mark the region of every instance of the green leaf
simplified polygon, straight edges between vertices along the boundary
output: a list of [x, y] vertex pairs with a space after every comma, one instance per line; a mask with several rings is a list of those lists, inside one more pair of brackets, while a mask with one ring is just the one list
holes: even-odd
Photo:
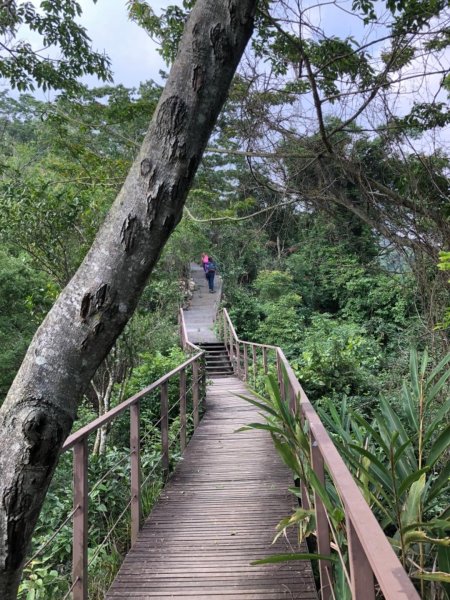
[[440, 458], [444, 451], [448, 449], [450, 442], [450, 422], [446, 427], [441, 433], [435, 441], [433, 445], [427, 458], [427, 462], [428, 466], [432, 467]]
[[[325, 508], [329, 516], [332, 518], [336, 515], [336, 518], [340, 518], [340, 512], [335, 510], [340, 507], [336, 507], [326, 488], [318, 478], [315, 472], [311, 469], [308, 475], [310, 484], [319, 497]], [[340, 519], [336, 524], [340, 523]]]
[[411, 530], [416, 529], [428, 529], [442, 531], [445, 535], [445, 532], [450, 531], [450, 521], [443, 519], [432, 519], [431, 521], [423, 522], [412, 523], [409, 525], [404, 527], [403, 530], [405, 533]]
[[432, 384], [433, 380], [438, 376], [441, 370], [446, 366], [449, 361], [450, 363], [450, 353], [448, 353], [438, 364], [431, 372], [428, 378], [427, 377], [426, 386], [428, 387]]
[[377, 442], [380, 447], [388, 457], [389, 453], [389, 448], [380, 435], [374, 428], [374, 427], [367, 422], [363, 417], [354, 411], [350, 411], [350, 413], [355, 420], [362, 425], [365, 429], [372, 437], [375, 442]]
[[426, 407], [428, 408], [438, 393], [442, 390], [450, 376], [450, 369], [448, 369], [440, 378], [433, 387], [429, 390], [427, 390], [426, 397]]
[[410, 545], [415, 543], [428, 544], [428, 543], [446, 547], [450, 547], [450, 538], [432, 538], [423, 531], [419, 530], [411, 530], [403, 535], [403, 538], [405, 545]]
[[420, 514], [420, 504], [425, 485], [426, 477], [424, 472], [418, 480], [412, 484], [403, 507], [401, 518], [402, 526], [406, 526], [417, 520]]
[[234, 431], [237, 433], [253, 429], [256, 429], [268, 431], [271, 433], [275, 433], [283, 436], [284, 434], [283, 430], [273, 425], [269, 424], [260, 423], [254, 422], [256, 423], [251, 423], [240, 428]]
[[289, 561], [306, 560], [327, 560], [333, 562], [337, 562], [338, 558], [333, 555], [327, 555], [307, 553], [294, 553], [290, 554], [285, 554], [273, 555], [268, 557], [264, 559], [257, 560], [250, 563], [251, 565], [272, 564]]
[[[380, 399], [380, 404], [382, 408], [382, 414], [378, 415], [377, 421], [380, 427], [383, 422], [386, 432], [389, 432], [388, 437], [392, 438], [393, 433], [397, 433], [402, 444], [409, 440], [409, 436], [397, 414], [384, 397]], [[408, 467], [401, 465], [404, 472], [402, 476], [406, 477], [408, 473], [406, 472], [412, 469], [417, 470], [418, 468], [417, 460], [414, 453], [412, 445], [407, 454], [409, 465]]]
[[422, 379], [424, 378], [428, 364], [429, 360], [428, 350], [429, 349], [425, 348], [422, 355], [422, 358], [420, 370], [420, 375]]
[[416, 571], [411, 574], [411, 577], [414, 578], [430, 581], [437, 581], [441, 582], [450, 583], [450, 573], [441, 572], [439, 571], [427, 573], [428, 572], [422, 573]]
[[402, 496], [405, 491], [425, 473], [429, 470], [428, 466], [411, 474], [404, 480], [402, 482], [398, 489], [398, 496]]
[[[398, 462], [404, 453], [407, 448], [412, 445], [412, 440], [408, 440], [405, 442], [398, 448], [397, 449], [394, 454], [393, 461], [394, 467]], [[393, 443], [394, 445], [394, 440]]]
[[450, 399], [449, 397], [440, 408], [434, 416], [433, 420], [427, 428], [426, 433], [424, 437], [424, 445], [428, 443], [437, 428], [445, 422], [445, 418], [450, 412]]
[[[280, 392], [277, 381], [273, 375], [269, 375], [266, 380], [267, 387], [275, 406], [278, 410], [278, 418], [281, 418], [282, 422], [290, 429], [293, 430], [293, 417], [289, 410], [288, 406], [281, 397]], [[284, 372], [284, 378], [286, 375]]]
[[371, 468], [369, 472], [371, 475], [371, 482], [374, 474], [378, 476], [378, 478], [382, 483], [389, 491], [393, 492], [393, 487], [391, 473], [387, 468], [374, 454], [370, 452], [366, 449], [353, 444], [348, 445], [355, 450], [360, 454], [364, 456], [370, 460], [371, 464]]
[[417, 400], [419, 399], [421, 394], [420, 392], [420, 388], [418, 375], [417, 356], [417, 352], [415, 349], [411, 349], [410, 354], [410, 378], [414, 394]]
[[266, 404], [257, 401], [252, 398], [238, 394], [236, 394], [236, 396], [252, 404], [264, 412], [266, 412], [270, 414], [275, 417], [277, 417], [278, 416], [276, 411]]
[[273, 442], [276, 449], [285, 463], [291, 470], [294, 473], [301, 478], [301, 471], [298, 464], [297, 458], [291, 447], [286, 443], [281, 442], [279, 439], [272, 435]]
[[447, 461], [439, 475], [435, 481], [431, 485], [428, 491], [427, 497], [430, 501], [436, 497], [440, 493], [444, 487], [449, 485], [450, 471], [450, 461]]
[[418, 429], [418, 420], [417, 415], [418, 407], [417, 402], [415, 402], [406, 382], [405, 380], [402, 387], [403, 397], [405, 400], [404, 405], [406, 416], [408, 417], [411, 428], [415, 431], [419, 430]]
[[[437, 550], [437, 556], [438, 560], [437, 562], [440, 572], [444, 572], [449, 575], [450, 571], [450, 549], [445, 547], [439, 546]], [[450, 582], [443, 582], [443, 587], [445, 591], [448, 598], [450, 598]]]

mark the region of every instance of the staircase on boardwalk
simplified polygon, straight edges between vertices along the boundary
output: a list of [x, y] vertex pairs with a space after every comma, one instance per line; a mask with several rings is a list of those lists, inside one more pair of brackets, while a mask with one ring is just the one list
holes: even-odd
[[229, 377], [234, 375], [232, 365], [226, 348], [224, 344], [220, 342], [201, 342], [197, 344], [201, 349], [205, 351], [206, 371], [209, 378], [214, 378]]

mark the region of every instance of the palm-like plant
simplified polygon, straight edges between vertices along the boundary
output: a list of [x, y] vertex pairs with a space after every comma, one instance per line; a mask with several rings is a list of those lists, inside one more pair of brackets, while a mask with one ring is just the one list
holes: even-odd
[[[449, 488], [450, 466], [449, 456], [450, 432], [450, 398], [445, 392], [450, 374], [449, 367], [450, 355], [446, 356], [435, 368], [429, 371], [429, 355], [425, 350], [420, 361], [417, 352], [413, 350], [410, 357], [410, 381], [403, 384], [402, 393], [397, 405], [385, 399], [381, 399], [378, 411], [370, 422], [355, 411], [338, 410], [330, 403], [320, 413], [329, 430], [334, 433], [337, 446], [356, 476], [366, 499], [377, 514], [381, 524], [396, 549], [403, 564], [413, 577], [421, 579], [422, 597], [436, 598], [443, 594], [450, 598], [450, 539], [448, 535], [450, 527]], [[426, 580], [434, 582], [430, 588], [434, 590], [428, 595], [424, 585]]]

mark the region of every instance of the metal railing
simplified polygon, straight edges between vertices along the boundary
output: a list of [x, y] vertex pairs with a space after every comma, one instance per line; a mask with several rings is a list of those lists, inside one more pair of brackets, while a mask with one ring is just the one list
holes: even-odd
[[[325, 485], [326, 475], [332, 482], [340, 498], [345, 515], [349, 568], [349, 585], [353, 600], [374, 600], [378, 586], [386, 600], [421, 600], [417, 592], [348, 469], [316, 412], [307, 397], [284, 354], [280, 347], [248, 342], [239, 339], [226, 309], [224, 309], [220, 325], [224, 341], [237, 376], [246, 381], [250, 381], [250, 365], [255, 382], [260, 364], [264, 373], [268, 373], [270, 357], [274, 362], [271, 367], [276, 371], [281, 396], [289, 405], [290, 409], [305, 424], [309, 436], [312, 468], [321, 484]], [[331, 556], [332, 541], [331, 520], [320, 497], [315, 493], [314, 503], [318, 555]], [[321, 600], [329, 600], [333, 597], [331, 563], [326, 560], [319, 560]], [[302, 502], [306, 509], [307, 496], [303, 486], [302, 493]], [[249, 352], [251, 352], [251, 365], [249, 363]], [[262, 354], [262, 360], [257, 358]]]
[[[64, 522], [65, 525], [72, 517], [73, 523], [73, 543], [72, 584], [66, 594], [65, 599], [72, 595], [72, 600], [88, 600], [88, 568], [93, 559], [88, 562], [88, 510], [89, 496], [88, 473], [89, 455], [88, 442], [89, 436], [127, 411], [130, 419], [130, 495], [129, 500], [117, 521], [129, 510], [131, 514], [131, 546], [135, 543], [142, 524], [142, 502], [141, 493], [146, 481], [142, 481], [141, 466], [141, 423], [140, 410], [143, 402], [148, 395], [158, 390], [160, 394], [160, 419], [152, 425], [160, 428], [161, 442], [161, 455], [159, 460], [164, 478], [169, 474], [169, 414], [175, 406], [169, 409], [169, 397], [168, 388], [169, 380], [175, 377], [179, 377], [179, 397], [176, 403], [179, 407], [180, 428], [179, 435], [180, 449], [183, 453], [187, 443], [187, 398], [191, 391], [193, 428], [198, 426], [201, 403], [204, 399], [205, 386], [204, 351], [190, 342], [187, 336], [183, 313], [181, 309], [180, 314], [180, 334], [183, 349], [194, 354], [189, 359], [154, 382], [68, 437], [60, 452], [73, 451], [73, 509]], [[187, 389], [188, 370], [191, 370], [191, 387]], [[146, 479], [155, 471], [155, 466]], [[58, 531], [50, 539], [54, 538]]]

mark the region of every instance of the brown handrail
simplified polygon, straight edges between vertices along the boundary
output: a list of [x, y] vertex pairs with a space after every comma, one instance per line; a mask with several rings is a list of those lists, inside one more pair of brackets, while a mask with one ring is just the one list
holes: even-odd
[[110, 410], [103, 415], [95, 419], [85, 426], [81, 428], [76, 432], [68, 437], [62, 447], [62, 452], [68, 450], [84, 438], [95, 432], [101, 427], [113, 420], [122, 413], [150, 393], [158, 388], [163, 384], [200, 358], [203, 352], [198, 353], [153, 383], [141, 390], [137, 393]]
[[[278, 347], [244, 341], [239, 339], [226, 309], [223, 309], [223, 336], [231, 358], [233, 353], [240, 358], [240, 345], [262, 348], [263, 352], [269, 350], [276, 350], [276, 361], [281, 395], [285, 395], [285, 384], [282, 371], [286, 373], [289, 398], [283, 398], [289, 402], [292, 410], [308, 423], [312, 458], [312, 466], [319, 479], [324, 482], [324, 463], [343, 504], [347, 526], [351, 590], [353, 600], [371, 600], [375, 598], [375, 578], [386, 600], [421, 600], [417, 592], [356, 483], [303, 389], [282, 350]], [[324, 507], [320, 499], [316, 498], [315, 506], [316, 514], [318, 549], [320, 554], [330, 555], [330, 530]], [[322, 600], [329, 600], [332, 596], [328, 561], [320, 560], [320, 571]], [[237, 364], [237, 374], [248, 373], [248, 364]], [[266, 363], [263, 368], [267, 373]], [[247, 352], [244, 360], [248, 359]], [[263, 359], [268, 357], [263, 354]]]
[[188, 391], [186, 385], [186, 376], [188, 369], [192, 368], [192, 382], [193, 424], [195, 429], [199, 422], [199, 407], [203, 399], [205, 374], [202, 362], [203, 350], [189, 341], [182, 309], [180, 315], [180, 336], [183, 349], [195, 354], [177, 367], [107, 412], [68, 437], [62, 447], [61, 453], [73, 449], [73, 528], [72, 584], [66, 596], [72, 595], [73, 600], [87, 600], [88, 590], [88, 507], [89, 488], [87, 475], [89, 458], [88, 445], [88, 437], [100, 428], [110, 422], [129, 409], [130, 413], [130, 464], [131, 468], [130, 481], [131, 495], [130, 500], [124, 512], [130, 508], [131, 514], [131, 545], [135, 542], [141, 526], [141, 491], [142, 487], [140, 457], [140, 404], [147, 395], [159, 389], [161, 397], [161, 415], [160, 419], [162, 454], [160, 461], [164, 476], [168, 475], [169, 459], [168, 421], [169, 417], [168, 396], [168, 381], [174, 377], [179, 376], [180, 396], [179, 400], [180, 420], [180, 445], [182, 453], [186, 446], [186, 425], [187, 421], [186, 402]]
[[179, 314], [180, 336], [182, 348], [189, 351], [195, 351], [204, 354], [204, 350], [198, 346], [189, 341], [185, 320], [184, 316], [184, 312], [182, 308], [180, 308]]

